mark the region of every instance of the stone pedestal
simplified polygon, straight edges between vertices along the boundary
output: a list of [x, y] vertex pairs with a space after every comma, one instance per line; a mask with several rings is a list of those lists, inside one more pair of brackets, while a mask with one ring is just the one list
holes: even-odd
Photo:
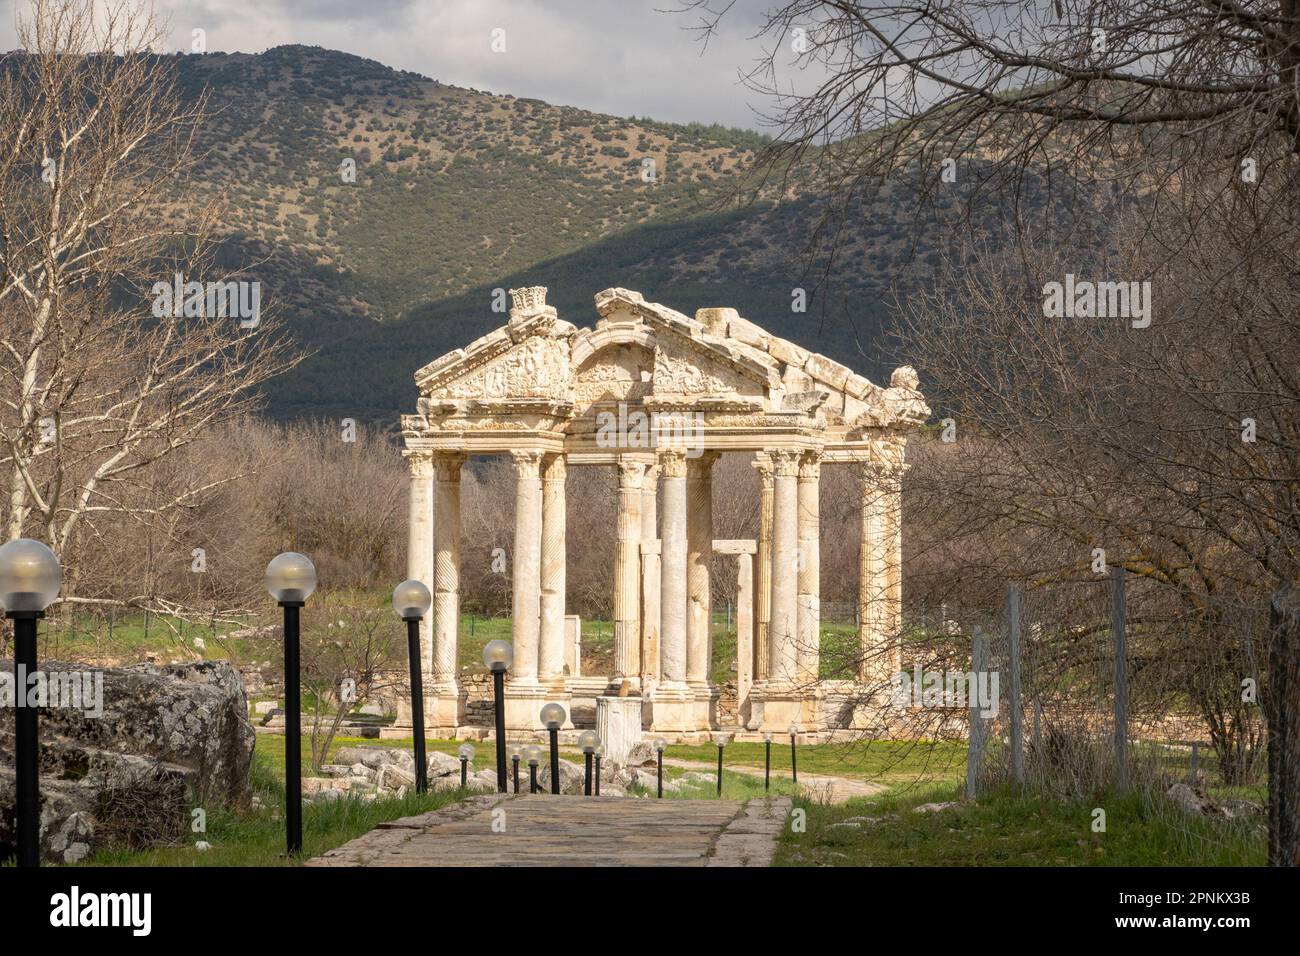
[[642, 709], [643, 699], [639, 697], [625, 697], [601, 696], [596, 701], [596, 729], [604, 750], [604, 760], [611, 765], [624, 765], [632, 749], [642, 738]]
[[678, 732], [694, 731], [698, 728], [697, 703], [694, 691], [683, 681], [661, 681], [656, 687], [650, 701], [651, 717], [650, 726], [653, 731]]

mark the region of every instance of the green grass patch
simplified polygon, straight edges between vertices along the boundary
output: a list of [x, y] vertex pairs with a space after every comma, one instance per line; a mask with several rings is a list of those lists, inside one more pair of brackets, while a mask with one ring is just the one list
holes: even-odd
[[[807, 813], [806, 832], [784, 831], [773, 865], [792, 866], [1254, 866], [1265, 864], [1266, 848], [1260, 820], [1224, 821], [1189, 816], [1161, 797], [1106, 794], [1084, 801], [1067, 801], [1004, 790], [982, 797], [979, 802], [923, 814], [913, 809], [924, 803], [957, 800], [957, 788], [939, 785], [906, 794], [888, 793], [828, 807], [796, 797], [796, 806]], [[1094, 809], [1105, 809], [1106, 832], [1093, 831]]]

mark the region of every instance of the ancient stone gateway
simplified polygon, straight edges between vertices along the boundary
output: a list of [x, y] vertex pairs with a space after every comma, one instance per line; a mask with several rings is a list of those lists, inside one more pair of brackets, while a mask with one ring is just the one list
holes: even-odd
[[[427, 724], [433, 733], [455, 734], [465, 726], [465, 698], [457, 680], [461, 468], [469, 455], [512, 455], [516, 474], [512, 633], [516, 659], [507, 684], [506, 725], [515, 732], [537, 731], [540, 706], [555, 699], [571, 708], [574, 696], [638, 696], [643, 728], [670, 736], [699, 734], [717, 726], [718, 689], [709, 682], [710, 630], [709, 560], [714, 551], [737, 556], [740, 601], [753, 606], [737, 616], [744, 729], [783, 732], [792, 722], [813, 733], [844, 721], [826, 707], [827, 684], [819, 681], [819, 476], [822, 463], [845, 463], [858, 468], [862, 486], [859, 606], [860, 683], [896, 666], [901, 604], [899, 493], [907, 432], [930, 415], [911, 367], [898, 368], [884, 389], [840, 364], [768, 333], [728, 308], [698, 309], [694, 319], [621, 288], [596, 294], [596, 328], [578, 329], [545, 303], [545, 287], [512, 290], [508, 324], [418, 370], [419, 412], [401, 419], [411, 477], [409, 575], [428, 584], [434, 596], [423, 651]], [[565, 611], [565, 476], [569, 465], [616, 465], [618, 498], [613, 674], [582, 677], [565, 664], [574, 654]], [[749, 454], [761, 478], [761, 533], [758, 541], [713, 540], [711, 469], [722, 453]]]

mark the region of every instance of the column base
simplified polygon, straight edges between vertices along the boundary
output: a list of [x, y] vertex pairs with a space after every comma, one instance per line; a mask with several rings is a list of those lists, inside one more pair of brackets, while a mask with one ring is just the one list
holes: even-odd
[[[455, 738], [458, 729], [465, 725], [467, 691], [461, 689], [454, 681], [446, 684], [438, 684], [429, 689], [424, 696], [424, 721], [426, 739]], [[393, 724], [381, 731], [381, 738], [411, 736], [413, 732], [413, 717], [409, 693], [397, 697], [396, 718]]]
[[708, 683], [693, 684], [687, 683], [694, 696], [694, 725], [691, 729], [701, 731], [713, 730], [719, 726], [719, 706], [720, 692], [716, 686]]
[[545, 704], [553, 702], [559, 703], [565, 708], [566, 720], [562, 730], [572, 730], [572, 700], [570, 694], [561, 687], [548, 687], [535, 683], [526, 684], [511, 682], [506, 685], [504, 698], [505, 720], [507, 731], [546, 731], [540, 719], [540, 711]]
[[696, 701], [693, 689], [684, 682], [661, 681], [657, 686], [649, 703], [650, 716], [649, 727], [651, 731], [680, 732], [690, 732], [696, 729]]
[[756, 703], [758, 731], [783, 735], [788, 734], [791, 724], [798, 725], [801, 732], [815, 730], [808, 723], [809, 713], [819, 716], [820, 706], [811, 712], [807, 707], [806, 693], [791, 684], [778, 684], [774, 682], [767, 682], [760, 686], [756, 685], [751, 697]]

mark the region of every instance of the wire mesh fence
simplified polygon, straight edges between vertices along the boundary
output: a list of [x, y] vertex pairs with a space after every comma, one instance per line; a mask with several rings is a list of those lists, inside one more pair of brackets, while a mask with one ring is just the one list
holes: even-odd
[[1235, 788], [1246, 791], [1261, 785], [1265, 761], [1263, 728], [1256, 712], [1246, 707], [1244, 719], [1216, 724], [1205, 698], [1188, 685], [1186, 666], [1172, 668], [1151, 614], [1159, 595], [1140, 587], [1135, 598], [1123, 569], [1113, 568], [1108, 576], [1033, 587], [1009, 585], [1000, 620], [987, 617], [977, 623], [949, 622], [949, 627], [969, 635], [971, 663], [965, 701], [969, 713], [967, 793], [974, 797], [981, 788], [1009, 783], [1076, 797], [1106, 789], [1163, 791], [1180, 782], [1196, 790]]

